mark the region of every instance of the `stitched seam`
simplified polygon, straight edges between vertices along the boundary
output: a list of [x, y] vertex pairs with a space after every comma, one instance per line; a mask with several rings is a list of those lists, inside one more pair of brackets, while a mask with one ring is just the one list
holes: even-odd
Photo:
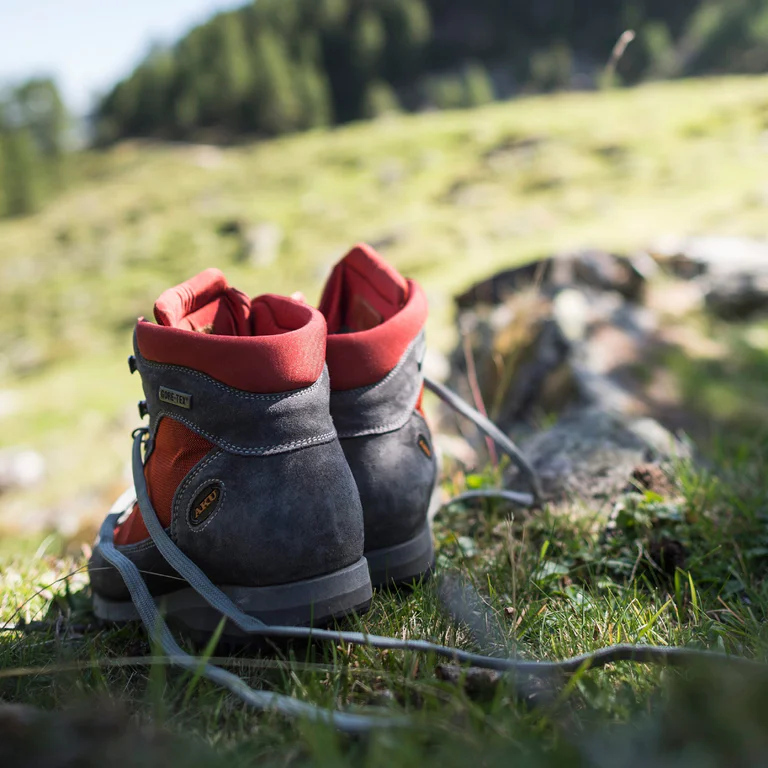
[[260, 448], [252, 448], [242, 447], [227, 441], [203, 429], [191, 421], [177, 414], [159, 410], [158, 415], [164, 415], [179, 421], [197, 433], [207, 438], [218, 447], [240, 455], [269, 455], [288, 451], [294, 448], [330, 441], [336, 434], [335, 430], [308, 438]]
[[185, 516], [187, 526], [192, 533], [201, 533], [219, 513], [223, 506], [226, 498], [226, 488], [224, 483], [218, 478], [210, 478], [199, 485], [191, 494], [190, 505], [193, 503], [198, 494], [202, 491], [205, 486], [215, 482], [220, 484], [222, 491], [221, 498], [216, 509], [202, 525], [193, 527], [189, 521], [189, 508]]
[[265, 394], [249, 393], [226, 385], [201, 372], [182, 366], [158, 363], [141, 357], [139, 365], [160, 370], [165, 370], [195, 377], [204, 381], [239, 398], [253, 400], [258, 400], [274, 402], [311, 394], [317, 388], [321, 385], [324, 377], [325, 369], [319, 378], [310, 386], [288, 393]]
[[413, 413], [418, 413], [415, 408], [421, 388], [416, 389], [416, 395], [412, 399], [412, 403], [404, 408], [404, 414], [397, 419], [389, 423], [368, 428], [364, 428], [357, 430], [349, 430], [342, 432], [338, 432], [339, 438], [361, 437], [367, 435], [383, 434], [389, 432], [394, 431], [405, 425]]
[[177, 541], [177, 523], [179, 502], [185, 493], [187, 488], [203, 469], [222, 455], [222, 450], [217, 450], [212, 453], [194, 468], [190, 472], [175, 492], [172, 507], [172, 514], [171, 533], [173, 541]]
[[155, 547], [153, 540], [150, 538], [137, 543], [118, 546], [118, 549], [125, 554], [138, 554], [146, 550], [149, 550]]
[[351, 390], [344, 390], [330, 393], [332, 397], [340, 398], [346, 395], [350, 396], [359, 395], [384, 385], [389, 381], [396, 376], [399, 371], [405, 366], [409, 359], [411, 352], [424, 331], [420, 331], [418, 335], [411, 342], [395, 367], [381, 380], [370, 385]]
[[411, 411], [408, 411], [402, 418], [395, 422], [370, 428], [352, 431], [342, 432], [338, 435], [340, 439], [344, 439], [364, 436], [369, 435], [376, 435], [394, 431], [403, 427], [408, 421], [411, 415]]

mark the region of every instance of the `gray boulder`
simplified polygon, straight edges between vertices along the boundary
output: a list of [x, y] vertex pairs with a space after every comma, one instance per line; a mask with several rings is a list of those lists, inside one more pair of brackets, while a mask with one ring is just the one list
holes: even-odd
[[538, 473], [546, 496], [555, 499], [570, 497], [596, 500], [611, 499], [624, 490], [637, 465], [666, 459], [674, 455], [685, 455], [686, 450], [675, 438], [657, 422], [647, 418], [635, 419], [606, 411], [595, 405], [565, 413], [553, 427], [530, 437], [521, 445], [521, 449]]

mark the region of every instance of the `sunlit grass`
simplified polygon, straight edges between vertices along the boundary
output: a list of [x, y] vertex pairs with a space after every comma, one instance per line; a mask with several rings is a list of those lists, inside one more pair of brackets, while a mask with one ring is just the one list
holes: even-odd
[[[0, 541], [0, 622], [43, 621], [32, 633], [0, 633], [0, 698], [58, 708], [102, 694], [120, 700], [136, 721], [160, 723], [185, 740], [216, 748], [203, 762], [227, 764], [467, 765], [482, 749], [487, 764], [574, 765], [586, 754], [591, 729], [619, 723], [641, 730], [650, 749], [663, 749], [658, 733], [678, 720], [665, 692], [670, 673], [625, 664], [586, 673], [544, 709], [518, 702], [512, 680], [479, 699], [436, 678], [434, 658], [331, 646], [284, 653], [282, 662], [240, 670], [251, 682], [329, 707], [375, 706], [414, 717], [421, 731], [350, 742], [324, 729], [252, 713], [205, 681], [190, 695], [188, 678], [159, 666], [103, 666], [104, 660], [142, 656], [151, 651], [137, 628], [103, 629], [92, 623], [83, 572], [58, 582], [85, 565], [80, 545], [122, 486], [141, 386], [126, 367], [132, 324], [164, 289], [207, 266], [220, 266], [235, 285], [250, 293], [302, 291], [315, 301], [331, 264], [356, 240], [384, 240], [383, 254], [425, 286], [432, 308], [428, 331], [432, 344], [445, 351], [454, 342], [452, 294], [499, 268], [557, 251], [589, 246], [631, 251], [666, 233], [729, 233], [768, 237], [768, 78], [731, 78], [652, 85], [634, 90], [532, 98], [471, 111], [400, 117], [230, 149], [126, 144], [103, 155], [85, 155], [81, 181], [39, 216], [0, 224], [0, 365], [13, 408], [0, 418], [0, 446], [35, 447], [48, 459], [48, 479], [39, 489], [3, 495], [0, 529], [16, 531]], [[765, 327], [757, 323], [727, 331], [716, 325], [706, 331], [729, 347], [727, 362], [671, 355], [667, 361], [686, 400], [717, 421], [741, 427], [709, 447], [709, 470], [675, 467], [679, 499], [637, 498], [627, 506], [618, 532], [606, 536], [606, 511], [577, 507], [529, 514], [492, 505], [445, 510], [435, 524], [440, 575], [469, 582], [480, 603], [483, 632], [471, 631], [452, 618], [435, 581], [405, 595], [380, 594], [358, 626], [374, 633], [427, 638], [487, 652], [553, 660], [619, 642], [683, 644], [763, 658], [768, 601], [764, 429]], [[247, 225], [273, 221], [284, 231], [280, 255], [273, 265], [257, 268], [241, 261], [238, 239], [218, 234], [221, 224], [237, 220]], [[746, 713], [724, 692], [699, 719], [699, 739], [721, 720], [737, 728], [764, 716], [756, 704]], [[670, 574], [654, 565], [648, 549], [658, 540], [677, 540], [686, 550], [684, 566]], [[7, 670], [23, 667], [38, 671], [13, 677]], [[470, 481], [488, 483], [491, 472]]]
[[[137, 315], [150, 315], [152, 302], [164, 289], [211, 265], [223, 268], [233, 283], [250, 293], [301, 291], [314, 301], [333, 262], [356, 240], [384, 241], [383, 254], [426, 287], [431, 306], [428, 331], [432, 346], [445, 350], [454, 341], [452, 294], [496, 269], [553, 252], [589, 246], [634, 251], [665, 233], [732, 233], [768, 236], [768, 78], [732, 78], [656, 84], [630, 90], [530, 98], [469, 111], [406, 116], [222, 150], [202, 147], [125, 144], [103, 154], [84, 156], [81, 181], [40, 215], [0, 224], [0, 366], [6, 387], [22, 392], [22, 406], [15, 415], [1, 418], [0, 442], [5, 445], [27, 444], [53, 456], [49, 459], [49, 501], [64, 487], [85, 496], [93, 490], [92, 460], [62, 462], [56, 447], [66, 443], [73, 456], [94, 456], [94, 434], [110, 442], [125, 431], [125, 421], [114, 416], [140, 395], [121, 363], [130, 350], [130, 331]], [[269, 266], [255, 267], [241, 261], [238, 239], [217, 233], [227, 221], [277, 223], [284, 235], [278, 259]], [[86, 417], [98, 427], [82, 429]]]
[[[20, 621], [30, 629], [0, 633], [0, 697], [47, 708], [65, 708], [108, 694], [138, 720], [160, 725], [183, 740], [216, 750], [208, 757], [245, 765], [265, 754], [285, 765], [465, 764], [469, 754], [481, 752], [490, 760], [524, 759], [523, 764], [580, 764], [589, 743], [607, 740], [612, 728], [625, 723], [643, 730], [651, 755], [675, 757], [668, 740], [684, 727], [688, 710], [666, 709], [670, 686], [685, 697], [684, 677], [645, 665], [622, 664], [580, 674], [568, 685], [561, 679], [555, 689], [517, 687], [514, 678], [464, 690], [440, 679], [434, 658], [420, 654], [326, 645], [286, 648], [265, 654], [241, 653], [213, 660], [232, 669], [258, 688], [278, 691], [324, 707], [350, 709], [375, 706], [383, 716], [408, 715], [417, 729], [360, 741], [342, 739], [326, 727], [287, 722], [276, 715], [253, 713], [208, 682], [195, 680], [160, 664], [137, 627], [100, 628], [90, 612], [83, 554], [61, 557], [53, 540], [35, 561], [27, 554], [0, 554], [0, 621], [14, 627]], [[605, 519], [564, 509], [514, 514], [501, 505], [455, 508], [438, 516], [435, 526], [440, 566], [436, 579], [407, 592], [375, 594], [371, 612], [343, 626], [372, 633], [431, 640], [489, 654], [556, 660], [617, 643], [689, 646], [762, 659], [766, 650], [763, 625], [768, 609], [768, 535], [765, 528], [764, 491], [748, 482], [764, 468], [764, 442], [742, 458], [725, 457], [710, 474], [682, 464], [676, 469], [677, 489], [668, 498], [638, 494], [628, 496], [617, 527], [606, 537]], [[764, 708], [732, 717], [730, 701], [714, 699], [707, 706], [720, 731], [704, 730], [688, 737], [701, 745], [726, 733], [740, 734], [763, 722]], [[672, 573], [647, 557], [654, 541], [684, 541], [687, 559]], [[731, 684], [727, 676], [715, 684], [724, 692]], [[630, 742], [621, 740], [609, 748], [621, 752]]]

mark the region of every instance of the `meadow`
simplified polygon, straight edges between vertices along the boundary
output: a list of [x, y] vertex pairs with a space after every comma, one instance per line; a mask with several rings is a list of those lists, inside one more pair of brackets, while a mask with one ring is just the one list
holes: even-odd
[[[331, 265], [357, 240], [372, 242], [404, 273], [423, 282], [432, 306], [427, 337], [443, 353], [455, 342], [453, 295], [496, 270], [549, 254], [588, 246], [631, 253], [669, 234], [733, 234], [768, 238], [768, 77], [680, 81], [622, 90], [534, 97], [471, 110], [395, 117], [263, 142], [223, 148], [135, 142], [81, 155], [77, 184], [39, 215], [0, 223], [0, 448], [29, 447], [46, 458], [46, 478], [32, 489], [8, 490], [0, 499], [0, 698], [53, 709], [116, 700], [122, 722], [158, 725], [171, 736], [134, 753], [115, 748], [115, 765], [422, 765], [509, 764], [531, 765], [752, 764], [767, 753], [768, 698], [758, 678], [736, 681], [717, 670], [701, 669], [685, 674], [626, 664], [579, 673], [554, 691], [522, 697], [513, 679], [450, 682], [431, 656], [346, 647], [289, 648], [261, 658], [224, 659], [251, 683], [329, 707], [377, 706], [386, 714], [408, 713], [417, 727], [352, 741], [322, 726], [253, 713], [214, 686], [156, 663], [141, 630], [97, 627], [90, 612], [84, 564], [95, 527], [124, 486], [140, 384], [127, 370], [132, 325], [162, 291], [207, 266], [218, 266], [245, 292], [303, 293], [314, 302]], [[762, 659], [766, 651], [768, 540], [766, 493], [766, 366], [760, 326], [707, 330], [733, 348], [732, 367], [694, 378], [684, 359], [671, 368], [729, 431], [701, 449], [707, 460], [673, 466], [668, 490], [629, 493], [612, 508], [586, 508], [579, 501], [530, 513], [498, 503], [449, 508], [437, 517], [438, 577], [410, 592], [376, 594], [370, 613], [346, 624], [373, 633], [432, 640], [488, 653], [554, 660], [620, 642], [684, 645]], [[658, 540], [679, 542], [687, 556], [668, 569], [643, 554]], [[479, 466], [471, 476], [445, 478], [446, 492], [498, 483], [495, 469]], [[249, 233], [266, 225], [280, 242], [274, 260], [249, 244]], [[471, 617], [455, 614], [445, 590], [457, 584], [471, 596]]]

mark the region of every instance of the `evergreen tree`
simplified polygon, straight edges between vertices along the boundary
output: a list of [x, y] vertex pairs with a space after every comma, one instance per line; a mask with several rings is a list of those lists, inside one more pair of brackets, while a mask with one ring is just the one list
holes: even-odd
[[3, 145], [5, 135], [8, 129], [6, 122], [5, 112], [6, 106], [0, 101], [0, 219], [7, 215], [5, 196], [5, 173], [4, 162], [5, 164]]
[[465, 92], [464, 101], [464, 105], [468, 107], [474, 107], [483, 105], [493, 101], [494, 97], [493, 84], [485, 68], [479, 62], [473, 62], [466, 69], [464, 79], [464, 88]]
[[199, 127], [200, 108], [198, 98], [196, 92], [192, 89], [184, 91], [177, 96], [174, 102], [174, 117], [175, 125], [179, 134], [188, 136]]
[[371, 119], [381, 117], [390, 114], [396, 113], [400, 111], [400, 106], [399, 101], [395, 92], [389, 84], [382, 80], [373, 81], [368, 87], [364, 103], [364, 117]]
[[431, 37], [431, 23], [429, 11], [423, 0], [390, 0], [382, 5], [382, 14], [387, 32], [387, 42], [383, 72], [391, 81], [406, 82], [422, 68], [424, 54]]
[[117, 84], [102, 102], [98, 110], [95, 128], [95, 137], [97, 145], [105, 145], [127, 136], [134, 135], [134, 121], [136, 109], [138, 92], [138, 81], [135, 74]]
[[[649, 76], [671, 76], [717, 71], [759, 71], [768, 65], [768, 0], [634, 0], [630, 3], [596, 0], [587, 6], [572, 2], [528, 3], [499, 0], [256, 0], [238, 10], [219, 15], [188, 33], [171, 51], [156, 51], [102, 101], [97, 114], [97, 134], [102, 143], [136, 135], [191, 137], [201, 128], [274, 134], [320, 124], [332, 119], [343, 122], [378, 112], [377, 104], [387, 101], [381, 82], [394, 87], [405, 108], [417, 108], [426, 89], [431, 104], [454, 108], [488, 102], [495, 92], [483, 68], [509, 72], [509, 78], [499, 80], [500, 96], [512, 95], [516, 82], [540, 91], [570, 87], [573, 57], [591, 63], [593, 80], [597, 80], [616, 40], [630, 25], [646, 43], [631, 47], [621, 62], [621, 80], [631, 84]], [[318, 53], [307, 58], [302, 40], [316, 38]]]
[[2, 176], [4, 207], [4, 214], [10, 216], [27, 215], [38, 210], [42, 202], [42, 165], [40, 152], [36, 145], [31, 130], [24, 128], [12, 128], [4, 130], [0, 136], [0, 165], [2, 169]]
[[539, 51], [532, 55], [530, 62], [530, 70], [531, 82], [537, 90], [550, 91], [564, 88], [569, 85], [572, 73], [572, 55], [568, 47], [563, 42], [559, 42], [545, 50]]
[[295, 130], [301, 124], [301, 110], [297, 94], [294, 89], [294, 80], [291, 64], [285, 44], [280, 37], [269, 29], [259, 34], [256, 44], [256, 84], [255, 101], [257, 122], [255, 127], [259, 130], [271, 134], [277, 134]]
[[310, 63], [303, 63], [298, 66], [296, 74], [296, 89], [301, 107], [301, 113], [300, 128], [312, 128], [330, 125], [332, 118], [332, 108], [327, 81], [317, 68]]
[[641, 38], [646, 48], [649, 61], [648, 76], [652, 78], [663, 77], [673, 74], [677, 65], [677, 59], [673, 41], [668, 28], [663, 22], [652, 22], [644, 26]]
[[453, 75], [445, 75], [433, 78], [427, 83], [427, 97], [430, 105], [438, 109], [443, 110], [458, 109], [464, 107], [466, 103], [466, 97], [464, 83], [461, 77]]
[[157, 47], [150, 56], [136, 71], [130, 79], [127, 93], [122, 94], [126, 99], [125, 111], [129, 128], [129, 135], [156, 136], [171, 132], [173, 117], [166, 106], [173, 103], [171, 97], [174, 72], [174, 60], [171, 52]]
[[322, 59], [319, 41], [316, 34], [305, 34], [300, 41], [300, 60], [294, 70], [295, 88], [301, 112], [300, 127], [308, 129], [328, 125], [332, 122], [333, 115], [329, 83], [322, 67]]
[[348, 17], [350, 9], [349, 0], [307, 0], [311, 5], [318, 9], [318, 24], [326, 30], [340, 28], [346, 21]]
[[403, 38], [410, 48], [417, 49], [426, 45], [429, 41], [431, 34], [431, 22], [429, 10], [423, 0], [399, 0], [399, 4], [403, 17]]
[[241, 127], [244, 100], [248, 97], [253, 80], [249, 56], [239, 19], [235, 13], [227, 13], [216, 18], [217, 23], [213, 28], [215, 34], [211, 52], [213, 77], [212, 82], [212, 109], [215, 123], [236, 131]]
[[386, 32], [380, 17], [371, 9], [366, 9], [359, 16], [355, 25], [353, 40], [353, 51], [355, 66], [360, 69], [369, 72], [376, 71], [383, 53], [386, 41]]
[[68, 117], [62, 100], [55, 84], [50, 78], [30, 80], [16, 89], [12, 100], [18, 105], [20, 122], [28, 128], [41, 152], [49, 158], [60, 158], [66, 150], [66, 136], [68, 125]]
[[55, 83], [49, 78], [31, 80], [16, 88], [11, 98], [16, 108], [18, 124], [27, 130], [38, 154], [44, 171], [41, 175], [43, 185], [56, 189], [63, 187], [66, 181], [65, 156], [67, 149], [68, 115]]

